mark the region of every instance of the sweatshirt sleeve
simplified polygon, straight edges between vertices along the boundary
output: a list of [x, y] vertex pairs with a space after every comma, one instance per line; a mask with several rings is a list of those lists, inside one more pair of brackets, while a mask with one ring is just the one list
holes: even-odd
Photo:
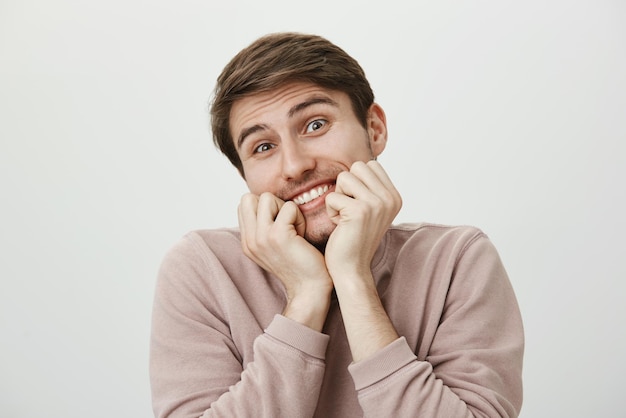
[[253, 360], [245, 364], [231, 334], [228, 322], [220, 308], [218, 300], [222, 295], [212, 295], [205, 283], [225, 273], [213, 255], [200, 254], [191, 241], [187, 238], [169, 252], [162, 263], [158, 276], [153, 309], [150, 355], [150, 375], [154, 413], [155, 417], [274, 417], [278, 416], [310, 417], [314, 414], [325, 369], [325, 354], [328, 337], [277, 314], [267, 328], [253, 340]]
[[511, 285], [496, 250], [486, 236], [479, 234], [461, 252], [452, 271], [440, 321], [426, 358], [419, 360], [402, 337], [369, 358], [349, 366], [365, 417], [391, 416], [396, 417], [518, 417], [522, 402], [522, 369], [524, 338], [520, 311]]

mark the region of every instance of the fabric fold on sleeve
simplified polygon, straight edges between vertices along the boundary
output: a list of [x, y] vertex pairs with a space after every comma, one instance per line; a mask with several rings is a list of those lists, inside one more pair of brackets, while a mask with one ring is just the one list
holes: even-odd
[[305, 353], [310, 356], [321, 360], [325, 360], [325, 355], [329, 340], [329, 336], [318, 332], [306, 326], [277, 313], [265, 331], [268, 335], [292, 347]]
[[384, 379], [416, 360], [416, 357], [407, 343], [405, 337], [400, 337], [373, 355], [357, 363], [352, 363], [347, 367], [354, 381], [356, 390], [359, 391], [377, 383]]

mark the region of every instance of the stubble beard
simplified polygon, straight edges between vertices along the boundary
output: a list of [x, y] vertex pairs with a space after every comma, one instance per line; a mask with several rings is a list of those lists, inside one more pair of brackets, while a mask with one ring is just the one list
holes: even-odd
[[305, 216], [306, 225], [304, 235], [305, 240], [311, 244], [323, 254], [325, 253], [325, 249], [329, 238], [336, 226], [328, 217], [325, 210], [312, 214], [308, 218], [316, 218], [314, 222], [310, 222]]

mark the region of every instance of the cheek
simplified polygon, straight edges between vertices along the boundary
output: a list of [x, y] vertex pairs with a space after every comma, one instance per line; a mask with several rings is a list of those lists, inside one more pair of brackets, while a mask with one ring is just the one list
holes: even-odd
[[254, 194], [259, 195], [265, 191], [268, 191], [268, 188], [265, 186], [266, 182], [261, 178], [253, 174], [247, 176], [246, 183], [248, 188], [250, 192]]
[[259, 165], [252, 165], [248, 166], [244, 165], [244, 169], [246, 174], [245, 182], [250, 192], [257, 195], [267, 191], [273, 192], [274, 191], [272, 187], [276, 184], [275, 175], [273, 175], [272, 166], [268, 164], [263, 164]]
[[349, 163], [357, 161], [366, 161], [372, 159], [373, 157], [367, 132], [363, 129], [355, 129], [342, 133], [333, 138], [331, 146], [326, 147], [326, 151], [329, 156], [336, 160], [340, 160]]
[[248, 188], [251, 193], [255, 193], [255, 191], [258, 187], [259, 180], [259, 176], [256, 170], [252, 167], [246, 164], [243, 164], [243, 170], [245, 175], [244, 180]]

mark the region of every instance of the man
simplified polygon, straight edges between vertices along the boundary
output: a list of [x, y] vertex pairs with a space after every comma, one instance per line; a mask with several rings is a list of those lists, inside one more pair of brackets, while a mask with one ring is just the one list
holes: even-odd
[[401, 197], [377, 159], [387, 142], [387, 122], [358, 63], [341, 49], [321, 37], [290, 33], [264, 36], [236, 55], [219, 76], [211, 111], [214, 141], [240, 172], [251, 192], [241, 198], [238, 212], [240, 228], [190, 232], [168, 253], [161, 267], [155, 296], [151, 349], [151, 376], [154, 412], [157, 417], [418, 417], [518, 416], [522, 401], [523, 329], [515, 295], [496, 251], [484, 233], [474, 228], [419, 224], [391, 225], [401, 206]]

